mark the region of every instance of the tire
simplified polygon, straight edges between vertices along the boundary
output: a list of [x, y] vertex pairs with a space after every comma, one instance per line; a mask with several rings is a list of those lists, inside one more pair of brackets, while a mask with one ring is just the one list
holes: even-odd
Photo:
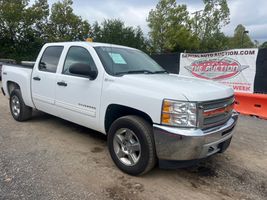
[[147, 121], [142, 118], [138, 116], [124, 116], [114, 121], [109, 130], [108, 135], [108, 146], [110, 154], [114, 162], [119, 169], [128, 174], [136, 176], [144, 174], [151, 170], [155, 165], [156, 161], [156, 157], [154, 141], [152, 127]]
[[16, 89], [12, 91], [10, 95], [10, 102], [9, 100], [10, 111], [13, 117], [16, 121], [22, 122], [27, 120], [31, 118], [32, 114], [32, 108], [25, 105], [25, 104], [22, 97], [21, 92], [19, 89]]

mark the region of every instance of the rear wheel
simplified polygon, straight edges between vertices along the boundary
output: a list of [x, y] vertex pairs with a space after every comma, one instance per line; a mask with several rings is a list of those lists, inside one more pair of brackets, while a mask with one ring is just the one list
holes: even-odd
[[126, 116], [118, 119], [112, 124], [108, 134], [108, 145], [110, 154], [113, 160], [119, 169], [126, 173], [133, 175], [138, 175], [146, 173], [154, 167], [156, 159], [155, 149], [152, 131], [152, 126], [146, 121], [142, 118], [137, 116]]
[[9, 101], [10, 106], [10, 110], [13, 117], [16, 121], [21, 121], [19, 122], [25, 121], [31, 118], [32, 114], [32, 108], [25, 105], [25, 104], [22, 98], [21, 91], [18, 89], [16, 89], [12, 91], [10, 95], [10, 103]]

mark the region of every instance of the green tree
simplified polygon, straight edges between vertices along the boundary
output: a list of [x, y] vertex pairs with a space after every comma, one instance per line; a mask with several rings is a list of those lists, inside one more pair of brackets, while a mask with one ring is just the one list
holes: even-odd
[[125, 26], [124, 22], [118, 19], [113, 19], [115, 20], [104, 20], [100, 26], [96, 21], [93, 25], [92, 28], [92, 36], [94, 41], [97, 42], [111, 43], [116, 44], [128, 46], [132, 47], [146, 51], [146, 41], [143, 33], [140, 27], [135, 28], [130, 26]]
[[19, 41], [21, 36], [21, 29], [22, 25], [21, 21], [23, 20], [23, 13], [25, 13], [25, 8], [29, 2], [25, 1], [20, 1], [14, 0], [8, 1], [0, 0], [0, 57], [4, 57], [11, 58], [10, 56], [12, 55], [17, 48], [16, 45], [17, 41]]
[[204, 9], [196, 12], [193, 14], [195, 14], [192, 20], [191, 27], [192, 31], [197, 35], [201, 42], [200, 46], [202, 51], [218, 50], [223, 49], [227, 46], [227, 39], [225, 35], [221, 32], [221, 28], [226, 25], [229, 24], [230, 20], [229, 15], [230, 15], [230, 11], [227, 2], [227, 0], [203, 0], [204, 4]]
[[254, 44], [246, 31], [246, 28], [241, 24], [239, 24], [235, 29], [234, 36], [229, 39], [230, 40], [229, 44], [230, 48], [251, 48], [255, 47], [255, 44]]
[[19, 60], [26, 58], [34, 59], [35, 55], [36, 47], [41, 45], [40, 34], [38, 34], [42, 28], [41, 27], [42, 22], [46, 19], [49, 13], [48, 7], [47, 0], [38, 0], [31, 6], [28, 5], [29, 1], [27, 0], [10, 0], [8, 1], [0, 0], [0, 57], [13, 58]]
[[149, 34], [152, 47], [153, 47], [153, 51], [157, 51], [161, 52], [166, 51], [174, 51], [187, 49], [189, 50], [198, 48], [199, 43], [198, 39], [190, 30], [190, 20], [186, 5], [177, 5], [176, 0], [160, 0], [155, 9], [152, 9], [149, 13], [148, 19], [147, 19], [150, 30]]
[[260, 48], [267, 48], [267, 41], [263, 43], [260, 45]]
[[[39, 51], [45, 42], [46, 34], [46, 29], [48, 21], [49, 11], [49, 6], [47, 0], [37, 0], [33, 5], [27, 9], [27, 11], [25, 15], [26, 21], [23, 28], [22, 29], [24, 33], [23, 38], [24, 39], [20, 42], [20, 46], [23, 48], [19, 51], [23, 52], [24, 56], [21, 56], [21, 59], [26, 60], [35, 60], [39, 52]], [[27, 48], [24, 47], [27, 46]]]
[[63, 0], [62, 2], [58, 2], [53, 4], [52, 6], [50, 18], [49, 17], [49, 22], [46, 33], [49, 41], [70, 41], [85, 40], [88, 36], [90, 28], [90, 24], [85, 20], [84, 20], [79, 16], [75, 15], [73, 12], [72, 6], [73, 2], [72, 0]]

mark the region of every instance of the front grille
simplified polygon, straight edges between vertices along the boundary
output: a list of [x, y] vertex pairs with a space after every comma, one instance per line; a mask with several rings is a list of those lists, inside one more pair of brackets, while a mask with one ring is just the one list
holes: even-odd
[[203, 109], [202, 118], [203, 116], [203, 122], [202, 126], [204, 129], [224, 124], [225, 123], [229, 120], [232, 114], [233, 107], [234, 101], [234, 96], [231, 96], [231, 97], [214, 101], [202, 102], [201, 105]]

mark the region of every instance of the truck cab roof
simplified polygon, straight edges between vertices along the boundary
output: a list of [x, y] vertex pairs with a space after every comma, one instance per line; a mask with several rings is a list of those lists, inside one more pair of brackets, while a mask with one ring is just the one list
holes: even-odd
[[75, 45], [82, 46], [87, 45], [91, 47], [96, 47], [100, 46], [105, 47], [105, 46], [108, 47], [112, 46], [113, 47], [117, 47], [121, 48], [130, 49], [137, 50], [134, 48], [128, 47], [120, 45], [108, 43], [101, 43], [95, 42], [79, 41], [75, 41], [71, 42], [60, 42], [48, 43], [44, 44], [47, 46], [60, 45], [66, 46], [64, 45]]

